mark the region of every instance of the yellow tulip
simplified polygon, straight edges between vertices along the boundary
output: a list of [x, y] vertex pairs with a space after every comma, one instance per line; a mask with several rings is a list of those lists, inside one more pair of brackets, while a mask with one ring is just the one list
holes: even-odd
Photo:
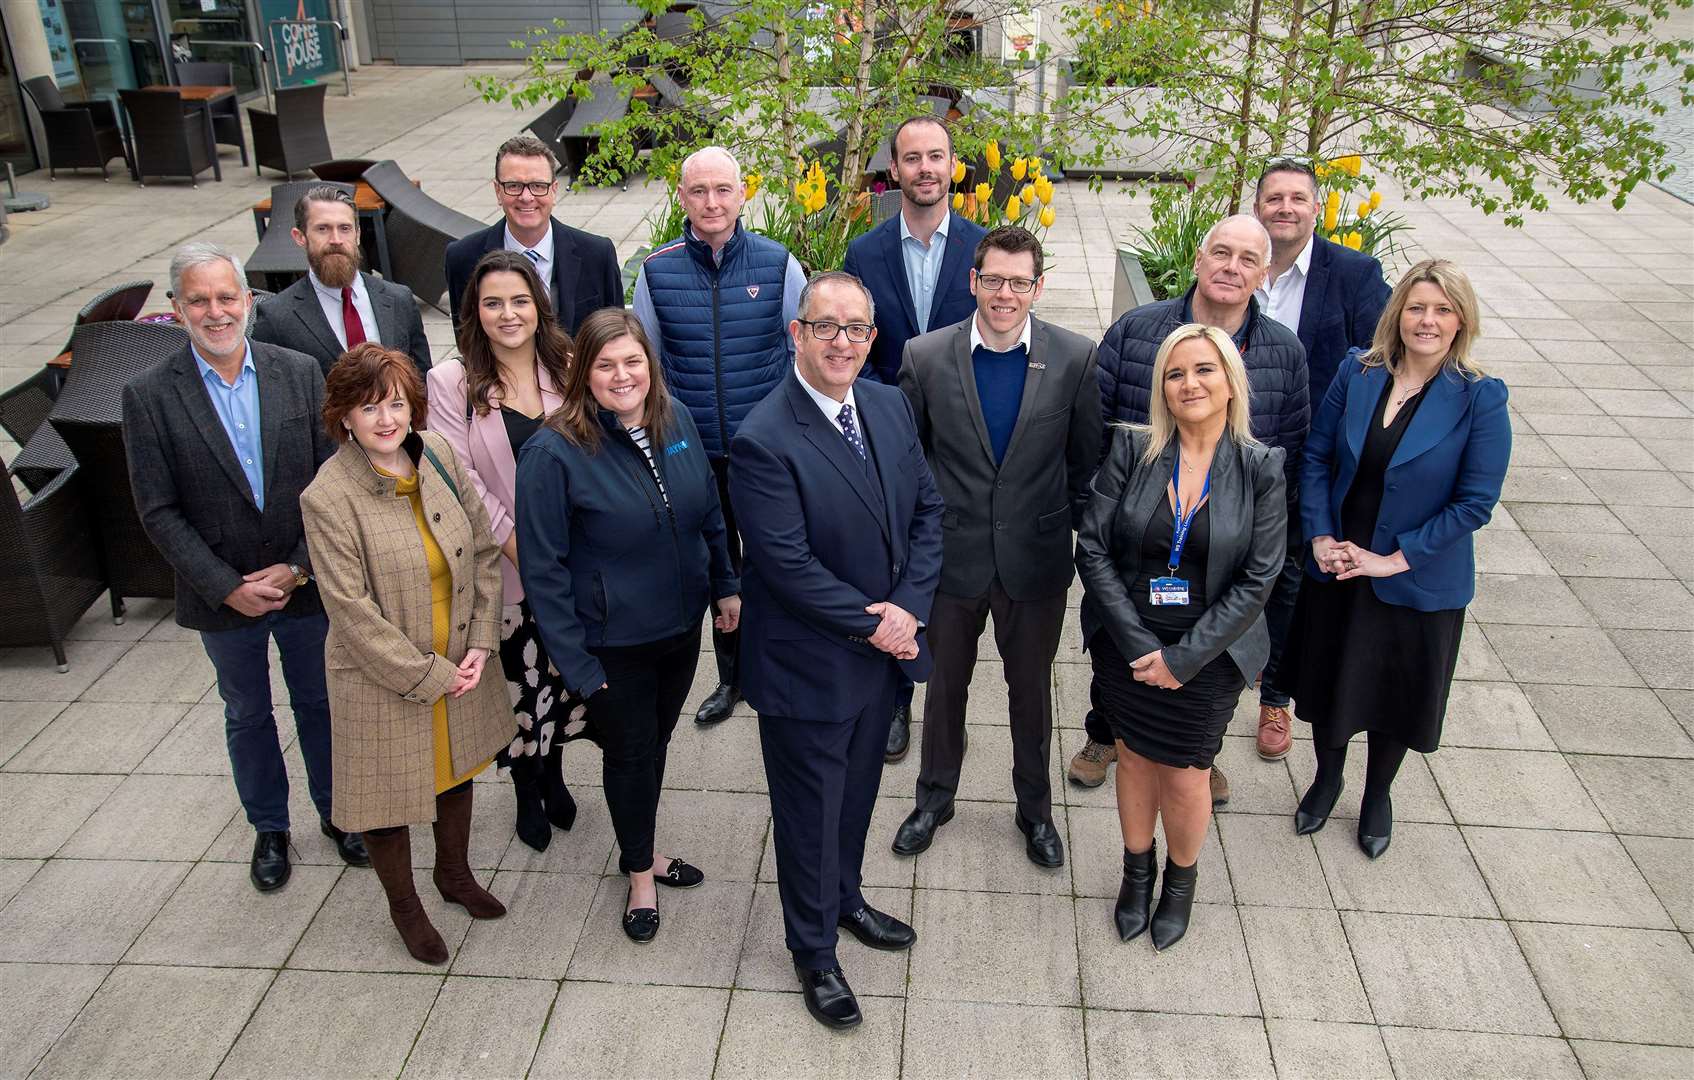
[[1041, 158], [1037, 157], [1030, 160], [1030, 172], [1036, 176], [1040, 176], [1044, 174], [1044, 163]]
[[1382, 200], [1381, 191], [1372, 191], [1369, 198], [1369, 205], [1373, 210], [1379, 207]]
[[1005, 209], [1005, 214], [1007, 222], [1014, 222], [1022, 215], [1024, 208], [1020, 198], [1015, 194], [1008, 199]]
[[1360, 175], [1362, 164], [1362, 158], [1358, 155], [1350, 155], [1341, 159], [1336, 163], [1350, 176], [1356, 178]]
[[1342, 239], [1339, 233], [1330, 230], [1327, 235], [1327, 239], [1331, 241], [1331, 242], [1340, 243]]
[[1348, 233], [1344, 241], [1345, 246], [1354, 250], [1360, 250], [1362, 247], [1362, 235], [1356, 231]]
[[1039, 215], [1038, 220], [1043, 227], [1051, 227], [1056, 217], [1054, 208], [1050, 206], [1044, 206]]
[[1029, 205], [1033, 205], [1037, 200], [1036, 186], [1032, 183], [1026, 183], [1020, 191], [1020, 197], [1022, 202]]
[[988, 184], [984, 182], [977, 185], [975, 191], [976, 198], [979, 205], [987, 205], [991, 199], [992, 193], [992, 187]]
[[1014, 160], [1009, 168], [1013, 179], [1017, 181], [1024, 181], [1028, 168], [1028, 161], [1021, 157]]
[[1331, 201], [1325, 208], [1323, 219], [1323, 227], [1326, 232], [1333, 233], [1338, 226], [1339, 212], [1338, 201]]
[[1001, 165], [1001, 153], [997, 141], [990, 141], [985, 148], [985, 157], [989, 170], [997, 173]]
[[952, 198], [952, 206], [955, 211], [962, 211], [965, 203], [965, 196], [963, 192], [955, 192]]
[[1370, 202], [1367, 200], [1359, 203], [1357, 211], [1357, 217], [1362, 220], [1370, 214], [1372, 207]]
[[964, 180], [966, 173], [966, 164], [962, 161], [955, 161], [952, 176], [952, 183], [959, 183]]
[[758, 194], [762, 181], [762, 175], [757, 173], [750, 173], [745, 177], [744, 184], [744, 199], [751, 200]]
[[1326, 178], [1330, 171], [1329, 167], [1323, 163], [1318, 163], [1314, 165], [1314, 172], [1317, 179], [1321, 180]]
[[1045, 177], [1040, 177], [1035, 184], [1038, 199], [1045, 206], [1051, 204], [1055, 191], [1053, 183]]

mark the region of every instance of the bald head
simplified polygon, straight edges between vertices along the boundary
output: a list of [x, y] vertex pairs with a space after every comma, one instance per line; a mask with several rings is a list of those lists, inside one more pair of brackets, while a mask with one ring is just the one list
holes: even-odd
[[1233, 332], [1246, 310], [1253, 294], [1263, 281], [1271, 256], [1271, 239], [1263, 225], [1250, 214], [1238, 214], [1223, 218], [1209, 230], [1195, 256], [1196, 293], [1213, 317], [1199, 320], [1211, 322]]
[[1228, 230], [1238, 242], [1249, 246], [1256, 243], [1263, 252], [1262, 261], [1268, 264], [1271, 252], [1271, 237], [1263, 225], [1254, 215], [1243, 213], [1224, 217], [1209, 229], [1201, 244], [1201, 250], [1209, 248], [1222, 231]]
[[690, 229], [696, 237], [718, 252], [733, 235], [745, 197], [745, 189], [738, 162], [725, 148], [709, 145], [694, 152], [683, 161], [678, 186], [678, 198], [687, 216]]
[[684, 160], [679, 171], [679, 187], [687, 188], [691, 172], [709, 165], [714, 167], [713, 171], [720, 169], [727, 169], [737, 183], [741, 182], [741, 171], [738, 161], [725, 147], [710, 145], [690, 153]]

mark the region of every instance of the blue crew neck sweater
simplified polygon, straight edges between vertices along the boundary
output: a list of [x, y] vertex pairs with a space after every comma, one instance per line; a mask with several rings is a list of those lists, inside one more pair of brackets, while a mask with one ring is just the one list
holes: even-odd
[[1008, 352], [994, 352], [979, 344], [972, 351], [974, 377], [996, 465], [1002, 463], [1017, 420], [1027, 371], [1028, 355], [1026, 347], [1020, 343]]

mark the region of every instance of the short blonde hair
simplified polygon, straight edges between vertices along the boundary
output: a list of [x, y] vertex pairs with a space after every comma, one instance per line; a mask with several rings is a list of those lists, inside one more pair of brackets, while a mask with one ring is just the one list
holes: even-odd
[[1473, 381], [1485, 377], [1487, 373], [1471, 355], [1471, 348], [1480, 335], [1480, 312], [1477, 297], [1467, 275], [1452, 262], [1445, 259], [1426, 259], [1410, 268], [1393, 290], [1375, 330], [1370, 350], [1360, 358], [1365, 366], [1386, 366], [1391, 373], [1397, 373], [1406, 349], [1398, 327], [1412, 288], [1421, 283], [1433, 284], [1443, 292], [1460, 315], [1460, 326], [1442, 368], [1456, 370], [1464, 377]]
[[1258, 445], [1251, 432], [1250, 391], [1245, 366], [1239, 351], [1230, 336], [1219, 327], [1198, 323], [1189, 323], [1176, 328], [1162, 342], [1154, 360], [1148, 413], [1149, 421], [1145, 428], [1151, 437], [1141, 459], [1148, 465], [1156, 461], [1175, 436], [1176, 425], [1165, 399], [1163, 383], [1169, 357], [1177, 346], [1189, 340], [1203, 339], [1210, 343], [1220, 357], [1231, 397], [1227, 407], [1226, 429], [1237, 445]]

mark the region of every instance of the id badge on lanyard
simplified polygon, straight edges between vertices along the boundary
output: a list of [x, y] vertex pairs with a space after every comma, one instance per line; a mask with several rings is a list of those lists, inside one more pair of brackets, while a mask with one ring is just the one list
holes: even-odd
[[1209, 493], [1211, 479], [1209, 470], [1201, 494], [1188, 514], [1184, 516], [1180, 494], [1180, 445], [1178, 445], [1173, 466], [1172, 486], [1174, 497], [1172, 549], [1168, 562], [1168, 575], [1152, 578], [1149, 584], [1150, 602], [1153, 606], [1187, 606], [1190, 602], [1190, 592], [1188, 580], [1175, 576], [1180, 563], [1181, 555], [1194, 519]]

